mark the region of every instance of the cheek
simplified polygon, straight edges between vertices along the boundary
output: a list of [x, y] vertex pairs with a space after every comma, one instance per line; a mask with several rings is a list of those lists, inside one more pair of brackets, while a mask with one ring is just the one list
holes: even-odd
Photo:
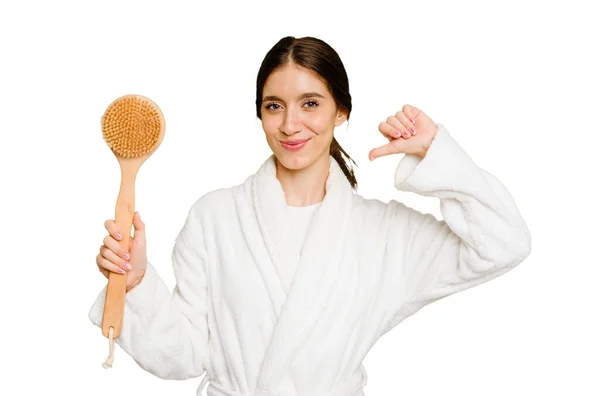
[[275, 117], [264, 117], [263, 115], [262, 122], [262, 127], [265, 132], [269, 135], [273, 135], [278, 133], [278, 127], [279, 123], [277, 121]]
[[334, 120], [327, 114], [321, 113], [314, 113], [307, 116], [304, 121], [304, 124], [316, 133], [320, 134], [324, 134], [330, 132], [333, 128], [334, 124]]

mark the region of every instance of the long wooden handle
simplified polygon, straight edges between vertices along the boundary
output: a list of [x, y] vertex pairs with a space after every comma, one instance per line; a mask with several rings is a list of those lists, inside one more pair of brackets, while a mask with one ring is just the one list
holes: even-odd
[[[120, 274], [109, 271], [109, 275], [103, 317], [102, 328], [103, 335], [108, 338], [110, 328], [113, 327], [113, 338], [117, 338], [121, 333], [124, 311], [127, 274]], [[126, 251], [129, 251], [132, 224], [135, 211], [135, 184], [136, 170], [130, 169], [122, 168], [120, 189], [117, 201], [115, 213], [115, 221], [123, 237], [119, 245]]]

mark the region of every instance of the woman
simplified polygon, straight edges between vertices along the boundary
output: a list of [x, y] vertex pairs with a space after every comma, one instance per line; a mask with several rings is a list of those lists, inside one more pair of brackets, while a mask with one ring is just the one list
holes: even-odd
[[[198, 395], [209, 377], [208, 395], [283, 395], [362, 396], [367, 377], [361, 362], [378, 338], [428, 303], [495, 278], [521, 263], [530, 253], [530, 234], [509, 192], [496, 178], [477, 166], [457, 144], [443, 125], [434, 123], [424, 112], [408, 104], [378, 127], [390, 143], [370, 151], [371, 159], [384, 155], [404, 153], [395, 175], [396, 189], [439, 198], [444, 222], [392, 200], [388, 203], [362, 197], [352, 190], [358, 184], [344, 157], [350, 159], [333, 137], [334, 127], [348, 120], [352, 108], [346, 72], [336, 52], [320, 39], [284, 37], [267, 54], [258, 72], [256, 110], [273, 154], [242, 184], [209, 192], [195, 202], [175, 243], [172, 259], [177, 283], [172, 295], [146, 258], [144, 224], [137, 212], [134, 218], [135, 233], [130, 246], [131, 258], [118, 248], [119, 231], [112, 220], [105, 223], [108, 232], [96, 263], [106, 277], [109, 271], [128, 271], [125, 313], [122, 334], [115, 340], [144, 369], [164, 379], [184, 379], [207, 374], [198, 391]], [[90, 320], [101, 327], [105, 289], [90, 310]]]

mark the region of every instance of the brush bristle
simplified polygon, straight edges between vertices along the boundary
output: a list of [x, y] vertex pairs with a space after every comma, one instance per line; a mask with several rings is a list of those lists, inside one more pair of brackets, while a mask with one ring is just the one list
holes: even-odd
[[160, 111], [155, 104], [138, 96], [133, 95], [120, 98], [112, 103], [106, 110], [102, 119], [102, 132], [105, 141], [112, 151], [117, 155], [124, 158], [132, 158], [144, 155], [151, 151], [158, 140], [161, 129], [161, 115]]

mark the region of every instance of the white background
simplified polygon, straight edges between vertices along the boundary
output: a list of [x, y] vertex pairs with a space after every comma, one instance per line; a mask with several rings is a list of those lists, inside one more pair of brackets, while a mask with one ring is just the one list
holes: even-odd
[[111, 101], [129, 92], [145, 95], [160, 105], [168, 124], [161, 148], [141, 167], [136, 186], [136, 206], [147, 226], [148, 256], [168, 285], [174, 287], [170, 252], [192, 202], [208, 191], [240, 183], [271, 154], [255, 114], [255, 78], [266, 52], [283, 36], [313, 36], [325, 40], [340, 54], [349, 75], [354, 107], [349, 122], [336, 129], [336, 137], [358, 164], [359, 194], [371, 198], [400, 200], [413, 207], [439, 216], [439, 201], [398, 191], [393, 188], [393, 173], [401, 155], [368, 161], [368, 151], [386, 142], [376, 126], [407, 103], [417, 106], [446, 128], [479, 165], [499, 178], [510, 190], [530, 228], [533, 251], [527, 260], [505, 276], [429, 305], [382, 337], [365, 358], [368, 380], [365, 395], [600, 395], [599, 282], [597, 189], [600, 169], [596, 157], [599, 131], [598, 21], [589, 1], [417, 2], [279, 2], [15, 1], [0, 5], [0, 82], [2, 253], [0, 395], [194, 395], [200, 380], [165, 381], [146, 373], [117, 345], [114, 368], [105, 371], [101, 366], [108, 353], [108, 342], [88, 318], [88, 310], [107, 280], [96, 269], [95, 257], [106, 233], [102, 223], [113, 216], [120, 177], [117, 161], [101, 137], [100, 118]]

